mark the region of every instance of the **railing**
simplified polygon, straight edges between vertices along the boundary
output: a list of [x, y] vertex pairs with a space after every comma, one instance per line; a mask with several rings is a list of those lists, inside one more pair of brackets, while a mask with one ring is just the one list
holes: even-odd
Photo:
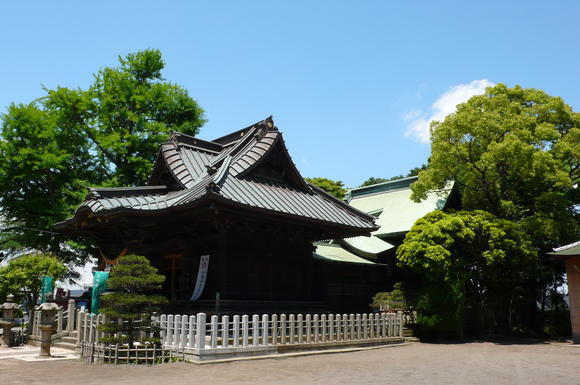
[[333, 345], [352, 342], [384, 339], [403, 336], [403, 322], [402, 313], [324, 315], [288, 315], [253, 315], [250, 321], [249, 315], [237, 316], [211, 316], [208, 324], [205, 313], [200, 313], [196, 316], [162, 315], [159, 318], [162, 345], [169, 347], [180, 347], [204, 350], [275, 346], [280, 345], [289, 345], [326, 344]]
[[[76, 326], [77, 312], [74, 300], [69, 300], [68, 305], [66, 310], [61, 309], [57, 312], [56, 317], [56, 334], [59, 335], [67, 334], [72, 331], [76, 330]], [[40, 328], [41, 312], [36, 310], [32, 312], [32, 323], [30, 327], [32, 332], [30, 334], [33, 338], [36, 337], [40, 338]]]
[[166, 349], [154, 344], [137, 344], [132, 347], [125, 345], [113, 344], [115, 345], [107, 345], [83, 341], [79, 346], [79, 354], [82, 360], [87, 363], [116, 364], [140, 364], [151, 365], [175, 361], [185, 361], [185, 356], [184, 349]]
[[[213, 355], [225, 353], [236, 353], [266, 351], [275, 351], [283, 347], [300, 349], [353, 344], [378, 343], [394, 340], [402, 340], [404, 324], [403, 313], [352, 314], [276, 315], [240, 315], [219, 317], [214, 315], [209, 317], [204, 313], [193, 315], [164, 315], [152, 317], [158, 328], [163, 349], [184, 351], [187, 355]], [[98, 343], [104, 333], [98, 330], [98, 326], [106, 321], [104, 315], [92, 315], [80, 310], [77, 321], [77, 348], [87, 343]]]

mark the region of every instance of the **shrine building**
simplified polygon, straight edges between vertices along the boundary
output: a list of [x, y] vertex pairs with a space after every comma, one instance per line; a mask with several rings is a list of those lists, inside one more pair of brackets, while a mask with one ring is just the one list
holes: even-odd
[[163, 292], [170, 301], [171, 310], [191, 314], [197, 311], [211, 311], [219, 304], [221, 312], [280, 311], [368, 311], [368, 305], [373, 294], [384, 289], [386, 266], [360, 257], [339, 259], [316, 254], [313, 243], [333, 239], [346, 239], [369, 235], [376, 230], [375, 217], [341, 201], [305, 181], [291, 159], [282, 136], [272, 119], [268, 119], [212, 141], [207, 141], [175, 132], [167, 142], [161, 145], [147, 186], [120, 188], [90, 188], [86, 200], [77, 210], [73, 217], [55, 226], [60, 232], [91, 238], [101, 253], [101, 267], [124, 254], [144, 254], [166, 277]]

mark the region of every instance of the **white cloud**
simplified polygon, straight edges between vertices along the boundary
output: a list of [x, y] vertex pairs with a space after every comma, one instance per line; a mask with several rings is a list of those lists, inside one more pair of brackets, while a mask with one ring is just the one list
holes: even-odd
[[457, 105], [467, 101], [471, 97], [476, 95], [483, 94], [486, 88], [496, 84], [486, 79], [480, 80], [475, 80], [469, 83], [456, 85], [451, 87], [444, 93], [432, 104], [429, 112], [415, 110], [411, 111], [404, 115], [404, 120], [408, 121], [407, 128], [405, 135], [416, 139], [424, 143], [429, 143], [430, 139], [429, 129], [431, 121], [443, 121], [445, 117], [455, 111]]

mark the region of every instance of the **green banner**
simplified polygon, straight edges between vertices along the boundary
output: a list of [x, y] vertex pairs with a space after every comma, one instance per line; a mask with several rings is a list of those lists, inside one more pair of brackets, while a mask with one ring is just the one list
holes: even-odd
[[109, 274], [109, 272], [96, 271], [98, 272], [94, 272], [92, 293], [91, 312], [93, 314], [98, 314], [100, 307], [100, 302], [101, 304], [100, 298], [101, 294], [106, 290], [106, 284]]
[[44, 303], [46, 300], [46, 294], [50, 293], [53, 294], [54, 290], [54, 278], [49, 276], [42, 276], [41, 279], [41, 295], [39, 299], [39, 303]]

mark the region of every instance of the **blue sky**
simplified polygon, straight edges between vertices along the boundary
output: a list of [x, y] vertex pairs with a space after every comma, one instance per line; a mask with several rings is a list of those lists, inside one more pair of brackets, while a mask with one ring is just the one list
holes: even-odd
[[430, 119], [443, 117], [461, 101], [495, 82], [537, 88], [561, 97], [576, 111], [580, 111], [580, 2], [576, 1], [309, 1], [244, 1], [195, 1], [3, 2], [0, 6], [1, 65], [0, 78], [0, 108], [3, 113], [10, 102], [26, 103], [43, 95], [42, 86], [86, 87], [99, 67], [116, 65], [117, 56], [147, 48], [160, 48], [166, 61], [165, 78], [186, 88], [205, 110], [208, 121], [198, 136], [209, 140], [246, 126], [273, 114], [295, 161], [304, 176], [321, 176], [344, 181], [347, 186], [355, 187], [370, 176], [385, 177], [402, 174], [426, 161], [430, 148], [423, 131]]

